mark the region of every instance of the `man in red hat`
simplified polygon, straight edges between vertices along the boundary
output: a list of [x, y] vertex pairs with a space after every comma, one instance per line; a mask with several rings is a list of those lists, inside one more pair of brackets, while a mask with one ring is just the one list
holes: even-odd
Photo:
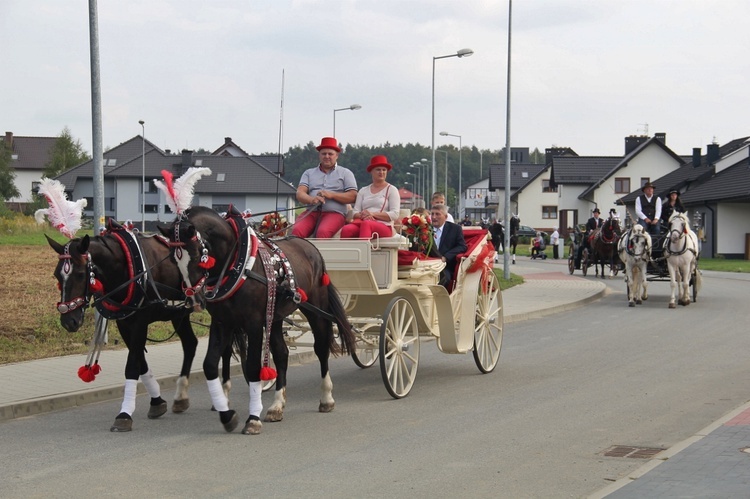
[[350, 170], [337, 164], [338, 155], [341, 151], [335, 138], [331, 137], [324, 137], [316, 148], [319, 152], [319, 166], [307, 170], [302, 174], [296, 194], [297, 201], [308, 206], [308, 210], [298, 217], [292, 232], [295, 236], [304, 237], [331, 238], [343, 227], [346, 221], [347, 205], [356, 201], [357, 191], [356, 179]]
[[644, 193], [636, 198], [635, 205], [635, 210], [638, 217], [638, 223], [644, 227], [650, 235], [658, 237], [660, 230], [660, 222], [662, 206], [662, 202], [658, 196], [654, 196], [654, 185], [650, 182], [646, 182], [641, 189]]

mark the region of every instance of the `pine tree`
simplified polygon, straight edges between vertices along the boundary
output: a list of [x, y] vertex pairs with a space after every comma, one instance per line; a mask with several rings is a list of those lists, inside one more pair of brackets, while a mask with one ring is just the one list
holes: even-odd
[[73, 138], [68, 127], [65, 127], [56, 141], [50, 154], [50, 160], [45, 166], [44, 175], [47, 177], [54, 177], [63, 172], [71, 168], [91, 159], [91, 158], [84, 150], [80, 141]]

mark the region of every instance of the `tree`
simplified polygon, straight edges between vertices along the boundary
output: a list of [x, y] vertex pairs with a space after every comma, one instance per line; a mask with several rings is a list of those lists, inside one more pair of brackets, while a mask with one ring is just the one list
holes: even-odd
[[45, 166], [44, 175], [47, 177], [53, 177], [92, 158], [84, 150], [80, 141], [73, 138], [67, 125], [57, 139], [50, 153], [50, 160]]
[[12, 162], [11, 152], [4, 141], [0, 141], [0, 196], [6, 201], [12, 198], [20, 196], [20, 193], [15, 185], [14, 181], [16, 176], [14, 171], [11, 168], [11, 160]]

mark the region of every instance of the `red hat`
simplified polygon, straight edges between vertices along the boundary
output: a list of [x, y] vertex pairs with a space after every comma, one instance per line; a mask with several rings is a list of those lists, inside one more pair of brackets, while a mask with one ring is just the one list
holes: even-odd
[[319, 146], [315, 147], [319, 151], [322, 149], [331, 149], [336, 151], [340, 153], [342, 151], [338, 146], [338, 140], [333, 137], [323, 137]]
[[369, 172], [376, 167], [381, 166], [385, 167], [389, 172], [392, 168], [392, 165], [388, 163], [386, 156], [382, 155], [376, 155], [371, 158], [370, 163], [365, 171]]

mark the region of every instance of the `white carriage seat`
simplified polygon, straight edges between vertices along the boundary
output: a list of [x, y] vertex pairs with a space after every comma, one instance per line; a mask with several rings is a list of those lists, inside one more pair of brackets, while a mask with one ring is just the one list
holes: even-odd
[[398, 279], [409, 279], [418, 280], [427, 277], [434, 277], [436, 283], [439, 275], [446, 265], [447, 264], [440, 259], [436, 258], [432, 258], [428, 259], [422, 260], [417, 259], [410, 265], [398, 265]]

